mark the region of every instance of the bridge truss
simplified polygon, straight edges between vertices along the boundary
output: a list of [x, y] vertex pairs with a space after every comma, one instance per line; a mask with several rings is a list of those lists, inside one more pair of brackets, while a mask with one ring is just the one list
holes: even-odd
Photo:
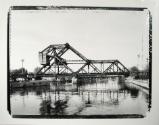
[[[65, 44], [58, 44], [50, 45], [43, 50], [39, 52], [39, 56], [40, 62], [42, 66], [39, 70], [36, 75], [46, 76], [65, 75], [78, 75], [82, 76], [109, 75], [123, 75], [128, 76], [129, 74], [129, 70], [118, 60], [91, 60], [87, 58], [74, 48], [70, 45], [67, 43]], [[77, 60], [71, 60], [63, 58], [63, 54], [64, 56], [66, 54], [68, 50], [72, 51], [72, 52], [81, 59]], [[75, 69], [71, 67], [77, 67], [74, 65], [81, 65], [80, 67], [75, 70]]]

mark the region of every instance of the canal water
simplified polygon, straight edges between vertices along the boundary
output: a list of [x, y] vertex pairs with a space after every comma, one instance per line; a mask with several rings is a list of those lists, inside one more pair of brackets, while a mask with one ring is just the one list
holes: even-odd
[[145, 116], [148, 110], [149, 102], [149, 96], [147, 91], [130, 83], [125, 82], [118, 77], [112, 77], [108, 78], [89, 78], [80, 80], [77, 84], [68, 83], [52, 82], [47, 86], [36, 87], [30, 88], [21, 88], [13, 89], [10, 96], [11, 108], [11, 115], [33, 115], [52, 116], [57, 115], [61, 116], [70, 115], [82, 116], [101, 115], [119, 115], [136, 114]]

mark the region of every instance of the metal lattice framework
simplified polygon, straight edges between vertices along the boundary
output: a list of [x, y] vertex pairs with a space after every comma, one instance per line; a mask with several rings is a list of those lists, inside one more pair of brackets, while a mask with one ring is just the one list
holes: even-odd
[[[47, 47], [39, 53], [40, 61], [42, 66], [37, 73], [37, 75], [41, 75], [45, 76], [49, 75], [100, 75], [129, 75], [129, 70], [118, 60], [91, 60], [87, 58], [67, 43], [65, 44], [57, 44], [51, 45]], [[70, 50], [80, 58], [80, 60], [68, 60], [63, 58], [63, 55], [69, 50]], [[79, 65], [83, 65], [75, 71], [71, 68], [70, 69], [70, 65], [74, 65], [75, 64]], [[99, 66], [96, 65], [100, 65], [100, 69]], [[108, 66], [105, 66], [106, 65]]]

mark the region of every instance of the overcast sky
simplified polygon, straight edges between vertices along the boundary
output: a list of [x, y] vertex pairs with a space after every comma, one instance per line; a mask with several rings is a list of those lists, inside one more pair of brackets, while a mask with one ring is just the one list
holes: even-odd
[[[15, 10], [11, 12], [11, 22], [10, 27], [11, 31], [10, 44], [11, 69], [21, 68], [21, 59], [24, 59], [24, 67], [29, 71], [33, 71], [35, 67], [40, 66], [38, 56], [38, 52], [42, 50], [46, 47], [51, 44], [63, 44], [67, 42], [71, 45], [78, 50], [89, 59], [98, 59], [102, 60], [117, 59], [121, 61], [125, 66], [129, 68], [138, 64], [145, 66], [146, 62], [146, 58], [148, 58], [148, 15], [147, 11], [123, 11], [101, 10], [39, 10], [29, 11], [23, 10], [24, 11]], [[136, 56], [140, 53], [140, 59]]]

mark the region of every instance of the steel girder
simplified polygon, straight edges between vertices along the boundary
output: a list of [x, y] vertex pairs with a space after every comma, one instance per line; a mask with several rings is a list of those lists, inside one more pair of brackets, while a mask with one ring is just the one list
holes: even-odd
[[[82, 74], [87, 74], [85, 73], [92, 74], [94, 73], [99, 74], [125, 74], [129, 74], [129, 70], [118, 60], [90, 60], [83, 55], [67, 43], [65, 44], [57, 44], [51, 45], [47, 47], [39, 53], [45, 54], [49, 59], [48, 58], [49, 63], [44, 64], [37, 73], [37, 75], [40, 74], [47, 74], [46, 72], [50, 70], [52, 70], [54, 74], [63, 74], [67, 72], [65, 71], [69, 71], [70, 74], [77, 74], [75, 75]], [[71, 60], [63, 59], [62, 56], [63, 55], [68, 51], [66, 50], [70, 50], [79, 57], [80, 57], [80, 60]], [[67, 65], [72, 65], [70, 64], [82, 64], [82, 65], [78, 70], [74, 71], [72, 71], [74, 70]], [[101, 64], [101, 69], [96, 66], [96, 64]], [[105, 70], [104, 68], [104, 65], [107, 64], [108, 64], [108, 66]], [[91, 67], [93, 70], [91, 73], [89, 70]], [[86, 69], [84, 68], [88, 66], [88, 68]], [[55, 70], [57, 69], [58, 71]]]

